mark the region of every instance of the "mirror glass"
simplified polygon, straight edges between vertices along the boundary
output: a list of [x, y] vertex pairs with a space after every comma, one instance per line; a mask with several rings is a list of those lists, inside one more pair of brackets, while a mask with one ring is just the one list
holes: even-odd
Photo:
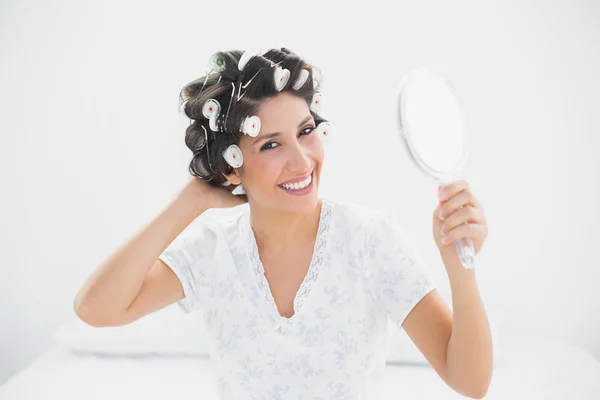
[[458, 102], [451, 88], [445, 79], [436, 71], [427, 67], [412, 71], [401, 81], [399, 97], [399, 108], [400, 130], [406, 143], [408, 151], [419, 167], [430, 175], [446, 174], [461, 168], [466, 156], [466, 142], [464, 125]]

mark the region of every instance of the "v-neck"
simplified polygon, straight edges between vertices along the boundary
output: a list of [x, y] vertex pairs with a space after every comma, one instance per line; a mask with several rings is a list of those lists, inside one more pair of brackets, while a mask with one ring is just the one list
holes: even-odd
[[321, 198], [322, 204], [316, 237], [311, 258], [307, 272], [293, 300], [294, 313], [291, 317], [287, 317], [280, 314], [275, 301], [265, 274], [265, 270], [258, 251], [258, 247], [255, 236], [250, 223], [250, 213], [248, 208], [246, 215], [246, 225], [249, 249], [250, 249], [250, 264], [256, 279], [256, 283], [269, 311], [269, 316], [277, 321], [290, 322], [298, 315], [305, 301], [308, 296], [321, 268], [329, 229], [329, 223], [331, 212], [331, 205], [326, 198]]

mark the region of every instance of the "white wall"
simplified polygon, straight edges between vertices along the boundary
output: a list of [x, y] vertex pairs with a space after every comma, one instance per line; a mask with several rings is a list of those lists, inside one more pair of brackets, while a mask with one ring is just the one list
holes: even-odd
[[472, 152], [462, 177], [468, 181], [486, 210], [490, 233], [478, 260], [478, 277], [485, 303], [502, 306], [508, 314], [504, 330], [552, 335], [586, 347], [600, 359], [600, 306], [598, 241], [599, 167], [595, 153], [598, 148], [600, 92], [600, 14], [597, 2], [522, 1], [394, 2], [372, 1], [355, 6], [305, 2], [290, 3], [228, 2], [171, 1], [166, 2], [13, 1], [0, 4], [0, 311], [0, 384], [51, 346], [51, 331], [73, 316], [72, 303], [75, 294], [92, 269], [161, 210], [186, 180], [189, 152], [183, 143], [185, 123], [176, 111], [179, 88], [203, 73], [210, 54], [220, 49], [286, 46], [323, 70], [324, 116], [336, 124], [337, 147], [329, 149], [321, 193], [398, 212], [448, 295], [447, 278], [431, 234], [431, 216], [437, 202], [435, 182], [424, 177], [407, 159], [396, 131], [395, 94], [401, 76], [415, 66], [432, 63], [453, 79], [463, 104]]

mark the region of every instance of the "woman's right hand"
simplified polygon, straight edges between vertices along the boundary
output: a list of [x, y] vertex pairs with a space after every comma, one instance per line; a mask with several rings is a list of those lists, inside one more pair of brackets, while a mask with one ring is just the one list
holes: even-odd
[[189, 180], [184, 189], [185, 192], [189, 193], [192, 197], [205, 204], [209, 208], [227, 208], [236, 206], [247, 202], [246, 195], [240, 196], [233, 195], [231, 192], [235, 186], [232, 185], [220, 187], [209, 183], [191, 174]]

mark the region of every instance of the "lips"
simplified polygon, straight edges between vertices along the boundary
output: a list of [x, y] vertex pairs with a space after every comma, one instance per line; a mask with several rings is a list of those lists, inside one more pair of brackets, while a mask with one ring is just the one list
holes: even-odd
[[313, 175], [315, 169], [313, 169], [310, 173], [301, 178], [296, 179], [289, 181], [284, 182], [280, 184], [277, 185], [280, 186], [281, 186], [285, 184], [290, 185], [296, 183], [302, 182], [308, 178], [308, 176], [313, 176], [312, 177], [314, 180], [314, 176], [311, 175]]

